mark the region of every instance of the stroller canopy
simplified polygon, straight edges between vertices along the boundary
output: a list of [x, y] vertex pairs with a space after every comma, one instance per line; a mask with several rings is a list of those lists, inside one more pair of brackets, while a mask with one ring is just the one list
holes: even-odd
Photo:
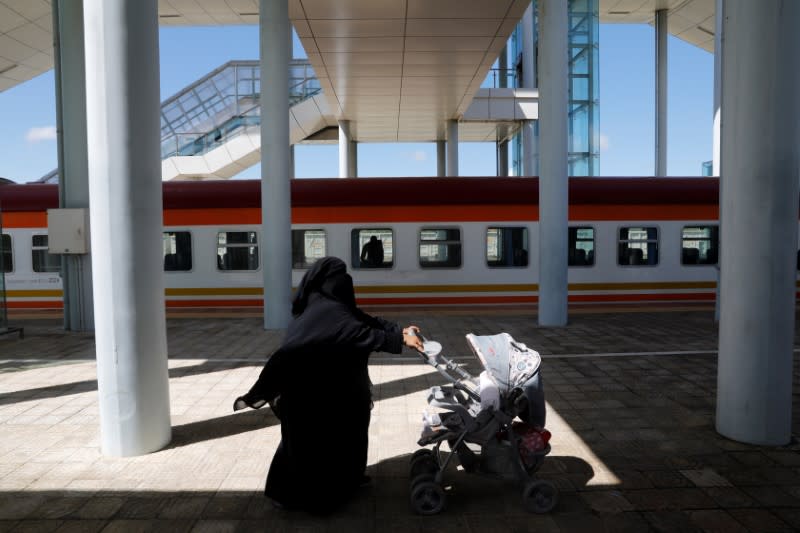
[[533, 376], [538, 372], [541, 362], [541, 357], [539, 353], [516, 341], [506, 332], [495, 335], [487, 336], [478, 336], [470, 333], [465, 336], [472, 350], [480, 360], [489, 375], [495, 382], [502, 392], [507, 393], [517, 387], [521, 387]]

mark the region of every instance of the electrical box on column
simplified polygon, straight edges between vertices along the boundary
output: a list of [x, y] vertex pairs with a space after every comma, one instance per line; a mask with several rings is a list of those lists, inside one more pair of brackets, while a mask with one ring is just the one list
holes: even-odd
[[89, 254], [89, 210], [84, 208], [63, 208], [61, 209], [48, 209], [48, 246], [50, 254]]

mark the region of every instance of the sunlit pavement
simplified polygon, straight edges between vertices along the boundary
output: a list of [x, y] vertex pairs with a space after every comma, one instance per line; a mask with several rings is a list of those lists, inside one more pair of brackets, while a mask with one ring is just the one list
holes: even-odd
[[[456, 310], [392, 312], [383, 315], [404, 325], [415, 323], [444, 346], [444, 352], [477, 374], [479, 361], [470, 354], [463, 335], [506, 332], [542, 353], [552, 450], [539, 474], [560, 487], [560, 502], [550, 514], [534, 515], [523, 510], [520, 485], [453, 471], [446, 479], [447, 506], [439, 516], [415, 516], [409, 504], [408, 462], [417, 445], [427, 389], [444, 381], [412, 353], [374, 355], [370, 369], [376, 401], [372, 419], [368, 472], [373, 479], [344, 510], [324, 518], [274, 509], [262, 496], [263, 484], [279, 435], [279, 424], [268, 409], [231, 413], [232, 401], [255, 381], [265, 357], [280, 344], [280, 333], [263, 331], [260, 318], [184, 315], [168, 319], [170, 388], [173, 440], [164, 450], [134, 458], [113, 458], [100, 455], [95, 359], [93, 335], [62, 332], [60, 320], [21, 315], [11, 324], [25, 326], [25, 338], [0, 335], [0, 531], [454, 531], [462, 532], [503, 531], [794, 531], [800, 529], [800, 446], [766, 447], [744, 445], [721, 437], [714, 429], [717, 339], [712, 310], [673, 309], [661, 311], [573, 313], [567, 328], [539, 328], [531, 311], [504, 309], [465, 312]], [[319, 409], [308, 414], [309, 425], [319, 416], [348, 416], [337, 411], [335, 384], [329, 390], [308, 392], [319, 398]], [[800, 435], [799, 384], [795, 370], [794, 434]], [[320, 453], [325, 453], [325, 440], [348, 435], [320, 435]]]

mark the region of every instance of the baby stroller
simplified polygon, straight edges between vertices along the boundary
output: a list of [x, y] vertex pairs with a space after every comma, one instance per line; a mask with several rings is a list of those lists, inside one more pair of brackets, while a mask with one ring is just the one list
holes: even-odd
[[[427, 403], [438, 410], [435, 414], [427, 411], [423, 414], [423, 432], [417, 444], [424, 447], [413, 454], [410, 466], [410, 503], [416, 513], [424, 515], [437, 514], [444, 509], [446, 501], [443, 480], [447, 466], [455, 457], [466, 472], [504, 479], [518, 480], [523, 488], [522, 497], [525, 508], [533, 513], [546, 513], [554, 508], [558, 500], [558, 491], [551, 482], [534, 477], [550, 450], [549, 433], [545, 429], [545, 404], [542, 384], [539, 373], [541, 358], [537, 352], [516, 341], [507, 333], [489, 336], [465, 335], [469, 345], [486, 370], [475, 378], [451, 360], [441, 355], [441, 344], [423, 339], [422, 358], [449, 381], [450, 385], [434, 386], [428, 392]], [[446, 442], [451, 453], [441, 450], [441, 445]]]

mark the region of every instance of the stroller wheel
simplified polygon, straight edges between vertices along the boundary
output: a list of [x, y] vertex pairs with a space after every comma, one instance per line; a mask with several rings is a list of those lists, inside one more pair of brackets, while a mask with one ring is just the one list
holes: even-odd
[[436, 474], [439, 469], [438, 463], [431, 453], [426, 455], [422, 455], [416, 458], [412, 458], [410, 469], [410, 479], [413, 479], [422, 474]]
[[410, 478], [410, 483], [409, 485], [412, 491], [413, 491], [416, 486], [424, 482], [435, 482], [435, 473], [422, 473], [417, 475]]
[[444, 490], [440, 485], [432, 481], [423, 481], [411, 487], [410, 502], [413, 509], [417, 514], [426, 515], [432, 515], [440, 513], [445, 508], [446, 498]]
[[528, 511], [539, 514], [547, 513], [553, 509], [558, 502], [558, 490], [551, 482], [542, 480], [536, 480], [529, 483], [525, 486], [522, 496], [524, 505]]
[[412, 455], [410, 460], [412, 464], [417, 460], [423, 457], [433, 457], [433, 451], [427, 448], [422, 448], [415, 451]]

